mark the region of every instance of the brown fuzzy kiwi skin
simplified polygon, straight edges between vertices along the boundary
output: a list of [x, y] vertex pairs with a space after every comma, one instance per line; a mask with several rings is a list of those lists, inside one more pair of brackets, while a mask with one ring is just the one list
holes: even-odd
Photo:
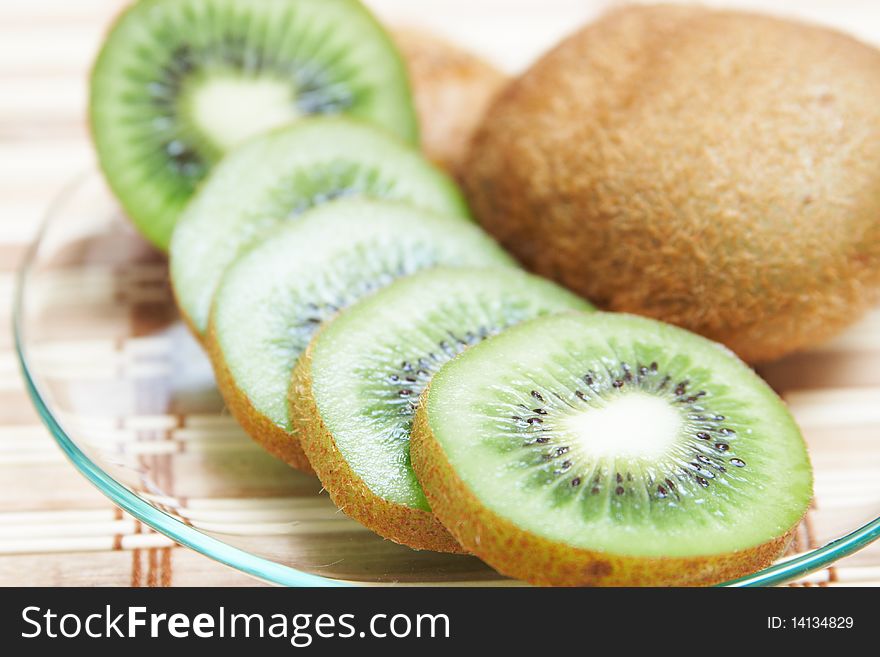
[[393, 30], [392, 37], [400, 50], [409, 72], [416, 107], [420, 122], [423, 150], [430, 159], [454, 175], [460, 175], [462, 163], [473, 136], [485, 111], [508, 80], [507, 76], [485, 61], [459, 47], [418, 28], [401, 27]]
[[289, 433], [268, 419], [254, 408], [247, 396], [237, 385], [225, 361], [215, 333], [213, 320], [211, 320], [203, 343], [213, 367], [218, 388], [231, 414], [248, 435], [272, 455], [282, 460], [292, 467], [305, 473], [314, 474], [314, 471], [295, 433]]
[[658, 6], [618, 9], [564, 41], [500, 94], [477, 132], [464, 169], [467, 196], [480, 222], [529, 269], [554, 279], [609, 310], [635, 313], [674, 323], [728, 345], [747, 362], [765, 362], [822, 342], [856, 319], [878, 299], [880, 275], [880, 51], [832, 30], [759, 15], [688, 7]]
[[731, 580], [769, 566], [785, 551], [795, 532], [796, 526], [781, 536], [756, 547], [728, 554], [683, 558], [649, 558], [615, 555], [572, 547], [534, 534], [519, 527], [485, 507], [453, 470], [431, 429], [426, 407], [430, 384], [422, 396], [415, 416], [410, 448], [412, 465], [434, 512], [461, 545], [502, 574], [540, 586], [705, 586]]
[[353, 471], [339, 451], [332, 435], [322, 421], [313, 393], [311, 371], [313, 340], [294, 368], [288, 399], [291, 419], [300, 439], [300, 443], [322, 484], [336, 506], [349, 516], [383, 537], [400, 544], [416, 549], [452, 553], [464, 553], [463, 549], [432, 513], [390, 502], [374, 494]]

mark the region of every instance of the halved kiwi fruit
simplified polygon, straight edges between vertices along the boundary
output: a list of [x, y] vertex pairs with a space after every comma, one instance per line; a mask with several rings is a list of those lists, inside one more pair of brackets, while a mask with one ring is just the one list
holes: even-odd
[[237, 260], [223, 276], [213, 304], [207, 345], [217, 376], [219, 387], [230, 409], [249, 434], [273, 453], [299, 469], [310, 470], [296, 436], [292, 436], [286, 396], [293, 366], [321, 323], [352, 303], [403, 276], [438, 265], [513, 266], [511, 258], [475, 225], [442, 217], [398, 203], [354, 199], [331, 202], [314, 209], [296, 223], [282, 225]]
[[352, 307], [318, 333], [295, 368], [290, 391], [290, 417], [301, 445], [324, 487], [340, 509], [386, 538], [421, 550], [460, 551], [458, 544], [434, 517], [409, 463], [409, 436], [418, 397], [435, 371], [469, 346], [524, 320], [564, 311], [590, 309], [588, 303], [552, 283], [522, 272], [500, 269], [436, 268], [400, 280]]
[[597, 313], [564, 315], [530, 321], [476, 346], [442, 368], [434, 377], [417, 410], [411, 445], [412, 464], [433, 511], [460, 544], [501, 572], [539, 585], [683, 585], [716, 583], [766, 566], [781, 554], [808, 507], [812, 492], [812, 475], [805, 444], [791, 416], [772, 390], [726, 348], [678, 328], [636, 316]]
[[205, 175], [230, 148], [259, 133], [309, 115], [346, 114], [375, 124], [414, 144], [417, 140], [417, 123], [404, 64], [382, 28], [359, 1], [346, 0], [140, 0], [119, 18], [106, 40], [93, 70], [90, 108], [92, 129], [101, 165], [113, 190], [140, 231], [155, 244], [165, 250], [180, 212]]
[[241, 249], [277, 224], [293, 220], [310, 208], [340, 197], [360, 196], [400, 200], [450, 217], [468, 218], [469, 214], [460, 192], [449, 178], [424, 159], [417, 151], [371, 127], [341, 118], [320, 118], [307, 121], [258, 137], [230, 154], [215, 170], [184, 213], [175, 232], [171, 247], [171, 275], [177, 300], [186, 320], [198, 335], [203, 334], [207, 326], [211, 301], [219, 278]]

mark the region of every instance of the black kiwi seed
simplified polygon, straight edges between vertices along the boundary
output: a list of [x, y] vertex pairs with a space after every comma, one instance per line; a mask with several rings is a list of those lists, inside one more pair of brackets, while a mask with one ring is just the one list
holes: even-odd
[[[404, 381], [409, 387], [395, 390], [397, 397], [406, 399], [411, 397], [418, 398], [435, 372], [453, 356], [457, 355], [471, 345], [468, 341], [480, 341], [506, 327], [502, 326], [494, 329], [486, 326], [481, 326], [476, 333], [470, 331], [466, 333], [467, 340], [460, 339], [452, 332], [446, 333], [456, 344], [452, 345], [446, 340], [441, 340], [437, 343], [440, 350], [444, 355], [440, 357], [433, 351], [416, 359], [401, 361], [399, 372], [391, 373], [386, 380], [393, 384]], [[541, 419], [537, 417], [531, 417], [526, 419], [519, 415], [514, 415], [510, 418], [520, 426], [530, 426], [541, 424]], [[531, 409], [527, 406], [520, 404], [521, 408], [527, 413], [534, 413], [538, 415], [547, 415], [548, 411], [544, 409]], [[411, 401], [402, 412], [410, 414], [414, 413], [418, 405], [416, 401]], [[532, 442], [547, 442], [547, 439], [540, 439]], [[529, 445], [534, 443], [525, 443]]]
[[[580, 378], [591, 390], [590, 396], [580, 389], [574, 389], [574, 397], [588, 403], [622, 393], [624, 389], [635, 388], [664, 397], [681, 409], [686, 433], [692, 437], [693, 442], [680, 445], [690, 452], [666, 462], [668, 476], [635, 473], [629, 470], [596, 471], [587, 490], [591, 496], [610, 494], [614, 497], [624, 496], [635, 482], [643, 481], [650, 500], [657, 504], [667, 504], [682, 499], [688, 487], [709, 488], [713, 483], [726, 482], [727, 463], [738, 468], [745, 467], [745, 462], [738, 458], [730, 458], [733, 447], [727, 440], [718, 440], [720, 436], [733, 437], [736, 430], [718, 424], [727, 420], [726, 416], [705, 408], [713, 403], [711, 394], [688, 378], [676, 378], [674, 385], [672, 375], [663, 373], [656, 379], [652, 378], [661, 370], [658, 363], [632, 365], [621, 360], [618, 368], [606, 368], [609, 376], [590, 370]], [[542, 404], [534, 409], [520, 402], [521, 414], [515, 415], [518, 431], [533, 434], [537, 431], [549, 432], [552, 437], [558, 429], [555, 422], [557, 416], [564, 417], [575, 408], [560, 391], [549, 388], [545, 390], [529, 390], [530, 396]], [[543, 481], [564, 477], [568, 487], [577, 488], [584, 482], [584, 475], [571, 476], [571, 470], [583, 467], [595, 467], [596, 464], [582, 464], [575, 456], [568, 456], [560, 463], [560, 457], [572, 453], [579, 456], [578, 450], [566, 444], [545, 449], [544, 445], [552, 442], [550, 437], [537, 438], [532, 437], [521, 443], [524, 449], [541, 449], [540, 458], [546, 477]], [[582, 499], [578, 494], [569, 499]], [[722, 461], [721, 453], [729, 457]]]

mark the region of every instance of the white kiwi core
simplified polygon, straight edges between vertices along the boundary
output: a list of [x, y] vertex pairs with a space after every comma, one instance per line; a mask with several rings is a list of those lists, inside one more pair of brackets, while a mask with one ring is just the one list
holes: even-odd
[[279, 79], [263, 78], [245, 78], [234, 76], [205, 76], [192, 91], [188, 100], [188, 113], [191, 121], [209, 142], [224, 152], [253, 136], [295, 121], [300, 115], [295, 103], [295, 94], [290, 83]]
[[680, 413], [665, 400], [647, 393], [631, 392], [615, 396], [599, 408], [593, 407], [586, 411], [572, 415], [564, 420], [565, 427], [575, 438], [577, 447], [583, 454], [599, 459], [605, 458], [609, 459], [622, 458], [648, 460], [660, 458], [679, 440], [683, 419]]

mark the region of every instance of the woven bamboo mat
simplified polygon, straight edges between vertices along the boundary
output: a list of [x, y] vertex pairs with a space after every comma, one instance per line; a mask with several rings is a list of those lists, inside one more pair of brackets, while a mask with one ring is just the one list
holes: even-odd
[[[105, 27], [124, 0], [0, 0], [0, 365], [0, 563], [0, 585], [251, 585], [256, 581], [175, 544], [114, 507], [69, 464], [33, 412], [19, 377], [9, 327], [14, 273], [51, 199], [72, 176], [88, 168], [93, 160], [83, 120], [86, 95], [85, 75]], [[784, 395], [807, 434], [818, 476], [816, 504], [796, 538], [796, 551], [815, 546], [880, 513], [880, 314], [879, 310], [832, 343], [762, 371]], [[377, 10], [402, 22], [427, 24], [486, 53], [513, 53], [499, 63], [515, 69], [559, 33], [606, 4], [571, 0], [541, 0], [513, 13], [502, 0], [422, 0], [375, 0]], [[328, 505], [273, 491], [232, 499], [207, 490], [180, 510], [192, 524], [210, 529], [254, 527], [263, 532], [288, 524], [292, 513], [340, 532], [357, 531], [350, 522], [328, 513]], [[87, 427], [95, 442], [122, 441], [144, 431], [161, 432], [166, 439], [151, 444], [132, 441], [132, 449], [148, 451], [151, 458], [199, 444], [214, 450], [236, 449], [238, 435], [228, 419], [191, 414], [184, 416], [133, 416], [120, 423]], [[161, 339], [139, 338], [121, 345], [111, 336], [94, 336], [93, 340], [55, 347], [49, 354], [63, 377], [66, 354], [76, 353], [67, 366], [76, 369], [86, 355], [94, 377], [111, 376], [123, 362], [128, 367], [160, 367], [168, 346]], [[812, 1], [789, 3], [804, 13], [880, 41], [880, 9], [870, 0], [845, 3], [852, 11], [841, 11], [841, 3]], [[880, 585], [880, 544], [800, 581], [800, 585]], [[126, 293], [134, 302], [147, 303], [166, 294], [161, 265], [138, 267], [123, 278], [89, 287], [91, 295]], [[503, 5], [509, 30], [486, 30]]]

